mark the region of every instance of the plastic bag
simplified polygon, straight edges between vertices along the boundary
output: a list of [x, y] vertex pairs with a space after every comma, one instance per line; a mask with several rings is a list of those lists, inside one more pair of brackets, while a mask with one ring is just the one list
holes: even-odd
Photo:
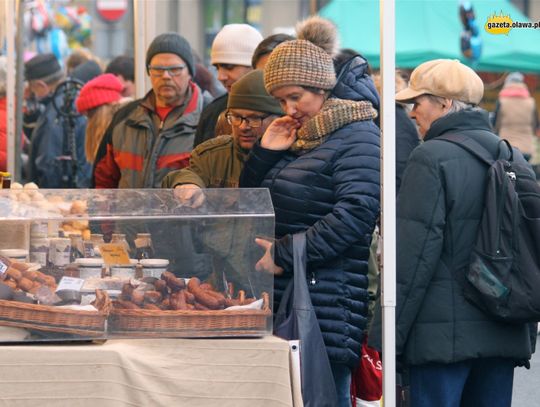
[[302, 395], [305, 407], [335, 407], [337, 403], [336, 389], [330, 364], [318, 322], [311, 301], [306, 279], [306, 242], [305, 233], [293, 235], [294, 275], [285, 291], [275, 318], [274, 331], [275, 335], [287, 340], [300, 340], [300, 356]]

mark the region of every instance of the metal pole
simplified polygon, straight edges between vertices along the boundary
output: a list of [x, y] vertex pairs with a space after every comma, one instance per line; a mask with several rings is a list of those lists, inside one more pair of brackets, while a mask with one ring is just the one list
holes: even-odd
[[16, 0], [7, 0], [4, 4], [5, 8], [6, 26], [6, 32], [7, 66], [6, 91], [7, 103], [7, 170], [13, 175], [16, 169], [15, 158], [16, 153], [15, 138], [16, 131], [15, 124], [15, 85], [16, 81], [15, 34], [15, 16]]
[[22, 166], [21, 154], [22, 150], [22, 140], [21, 138], [23, 126], [23, 109], [24, 87], [23, 50], [24, 48], [24, 13], [25, 9], [23, 0], [16, 0], [17, 21], [16, 22], [16, 36], [15, 40], [16, 48], [16, 72], [15, 105], [15, 135], [14, 139], [15, 151], [15, 156], [13, 162], [15, 167], [12, 173], [13, 174], [12, 179], [16, 181], [21, 181], [22, 176], [21, 172]]
[[146, 73], [146, 68], [141, 61], [145, 61], [145, 56], [147, 47], [156, 35], [156, 25], [155, 10], [157, 5], [155, 0], [133, 0], [134, 20], [134, 57], [136, 62], [135, 69], [136, 97], [141, 98], [147, 93], [150, 88]]
[[396, 297], [396, 216], [395, 171], [395, 0], [381, 0], [380, 5], [381, 68], [382, 88], [382, 118], [381, 122], [382, 138], [382, 237], [383, 244], [382, 291], [381, 289], [383, 324], [383, 394], [385, 407], [393, 407], [396, 403], [395, 319]]

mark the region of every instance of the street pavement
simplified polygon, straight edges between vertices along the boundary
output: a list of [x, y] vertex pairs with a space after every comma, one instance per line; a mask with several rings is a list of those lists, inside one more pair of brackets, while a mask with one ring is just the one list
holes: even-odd
[[531, 407], [540, 406], [540, 335], [537, 338], [536, 352], [531, 361], [531, 369], [519, 368], [515, 369], [512, 407]]

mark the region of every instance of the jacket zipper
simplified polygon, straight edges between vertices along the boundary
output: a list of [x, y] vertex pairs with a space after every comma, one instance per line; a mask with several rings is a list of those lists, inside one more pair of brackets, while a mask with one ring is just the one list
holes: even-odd
[[[496, 255], [500, 255], [500, 227], [502, 215], [502, 211], [504, 206], [504, 202], [502, 205], [499, 205], [497, 217], [496, 240], [497, 244]], [[503, 187], [501, 193], [502, 198], [506, 201], [506, 191], [508, 187], [507, 183], [509, 182], [508, 176], [506, 174], [506, 170], [505, 172], [505, 178], [503, 183]], [[500, 198], [499, 201], [500, 203]]]
[[143, 184], [142, 188], [153, 188], [153, 179], [150, 183], [150, 174], [154, 174], [154, 168], [155, 164], [154, 155], [158, 150], [155, 150], [159, 147], [160, 141], [160, 136], [164, 121], [161, 121], [156, 135], [154, 132], [156, 128], [152, 127], [152, 133], [155, 138], [155, 140], [152, 145], [148, 159], [148, 164], [144, 170], [143, 174], [143, 178], [142, 180]]

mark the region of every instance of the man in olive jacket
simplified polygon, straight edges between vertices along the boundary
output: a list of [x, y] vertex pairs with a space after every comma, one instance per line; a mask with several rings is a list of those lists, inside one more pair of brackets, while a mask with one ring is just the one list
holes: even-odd
[[233, 85], [229, 96], [228, 103], [227, 119], [230, 123], [232, 128], [232, 135], [221, 136], [207, 141], [196, 147], [192, 152], [189, 167], [169, 173], [163, 182], [163, 187], [170, 188], [184, 189], [188, 191], [200, 188], [237, 188], [243, 165], [253, 145], [264, 133], [269, 124], [283, 113], [277, 100], [268, 95], [264, 87], [262, 71], [256, 70], [247, 74]]
[[[175, 195], [183, 202], [195, 207], [202, 205], [205, 199], [203, 188], [237, 188], [241, 172], [250, 151], [254, 144], [264, 133], [269, 124], [283, 113], [278, 102], [265, 91], [262, 71], [258, 70], [249, 73], [233, 84], [228, 100], [227, 118], [232, 128], [232, 134], [211, 139], [197, 146], [192, 153], [189, 167], [169, 173], [161, 185], [166, 188], [175, 188]], [[232, 282], [237, 289], [242, 289], [251, 294], [252, 287], [246, 284], [249, 279], [243, 273], [246, 264], [255, 264], [256, 259], [248, 260], [244, 257], [258, 253], [252, 249], [257, 228], [249, 222], [230, 219], [215, 219], [211, 226], [214, 233], [205, 235], [201, 243], [206, 252], [211, 253], [214, 260], [214, 272], [210, 279], [215, 286], [220, 286], [222, 272], [228, 282]], [[254, 281], [263, 275], [256, 275], [251, 277]], [[217, 234], [221, 239], [214, 239]]]
[[[413, 71], [409, 87], [396, 95], [397, 101], [415, 104], [410, 116], [416, 120], [423, 143], [412, 152], [405, 171], [397, 203], [397, 260], [396, 349], [397, 359], [409, 368], [410, 378], [411, 405], [440, 407], [461, 406], [511, 407], [514, 366], [527, 362], [533, 352], [529, 327], [525, 324], [507, 324], [498, 321], [466, 300], [456, 277], [464, 273], [469, 264], [483, 210], [487, 171], [487, 166], [459, 146], [437, 138], [444, 134], [459, 134], [476, 140], [496, 157], [500, 139], [491, 132], [487, 113], [477, 107], [483, 95], [483, 83], [475, 72], [456, 60], [434, 60], [422, 64]], [[370, 334], [370, 343], [380, 334], [380, 312], [375, 318]], [[525, 162], [523, 156], [515, 149], [514, 160]]]

